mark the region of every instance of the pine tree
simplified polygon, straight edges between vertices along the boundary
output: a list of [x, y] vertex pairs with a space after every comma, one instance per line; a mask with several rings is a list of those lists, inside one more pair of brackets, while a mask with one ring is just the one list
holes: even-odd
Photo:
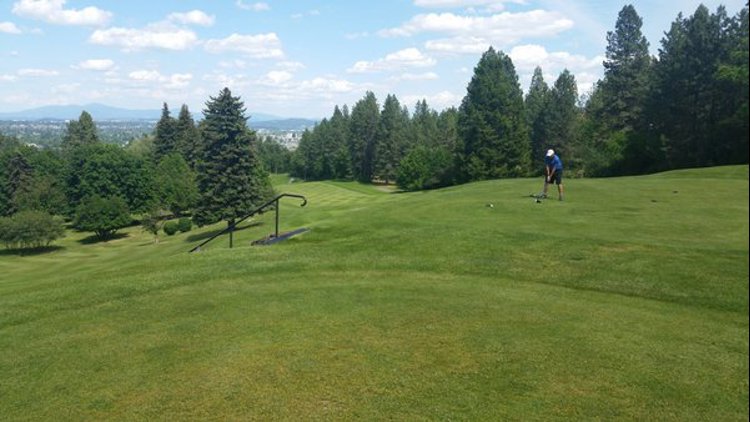
[[78, 147], [97, 144], [99, 140], [97, 133], [97, 129], [92, 117], [89, 113], [83, 110], [78, 120], [72, 120], [67, 124], [66, 131], [63, 137], [61, 145], [64, 151], [70, 151]]
[[20, 151], [16, 151], [9, 159], [5, 171], [6, 175], [5, 180], [6, 180], [5, 189], [8, 200], [5, 211], [6, 215], [10, 215], [19, 211], [18, 204], [18, 199], [22, 194], [30, 189], [33, 178], [33, 169], [25, 156]]
[[548, 121], [549, 116], [548, 107], [550, 99], [550, 90], [543, 77], [542, 69], [537, 66], [534, 71], [528, 93], [525, 98], [525, 104], [526, 120], [530, 130], [531, 150], [532, 163], [538, 163], [544, 155], [544, 151], [551, 145], [551, 131], [549, 130]]
[[247, 127], [244, 104], [239, 97], [233, 97], [229, 89], [225, 87], [217, 97], [211, 97], [206, 104], [202, 129], [203, 156], [198, 166], [198, 185], [200, 193], [200, 199], [194, 214], [194, 221], [201, 226], [223, 220], [231, 227], [237, 219], [243, 216], [270, 198], [272, 192], [269, 179], [258, 159], [255, 147], [256, 135]]
[[649, 71], [651, 63], [651, 58], [648, 51], [649, 43], [641, 32], [642, 20], [632, 5], [626, 5], [620, 10], [615, 26], [615, 31], [607, 33], [606, 59], [603, 63], [605, 69], [603, 85], [604, 94], [606, 98], [603, 118], [606, 120], [608, 126], [614, 131], [626, 130], [631, 131], [638, 128], [641, 123], [645, 99], [648, 92]]
[[176, 149], [182, 156], [188, 164], [190, 168], [194, 170], [197, 166], [197, 162], [200, 157], [200, 135], [187, 105], [182, 104], [176, 123], [175, 132], [175, 145]]
[[408, 114], [405, 116], [398, 100], [395, 95], [388, 95], [385, 100], [379, 121], [375, 151], [376, 160], [374, 170], [374, 176], [386, 182], [395, 180], [399, 163], [403, 157], [407, 140], [407, 132], [409, 123]]
[[368, 91], [364, 97], [356, 103], [352, 110], [350, 124], [350, 135], [348, 145], [352, 162], [352, 169], [354, 177], [358, 180], [364, 182], [369, 182], [372, 180], [375, 160], [375, 148], [379, 117], [379, 107], [374, 93]]
[[463, 179], [468, 180], [478, 180], [503, 177], [516, 177], [528, 174], [530, 163], [530, 145], [528, 129], [524, 114], [523, 96], [512, 61], [507, 55], [491, 48], [484, 53], [475, 69], [459, 111], [459, 129], [463, 143], [462, 162]]
[[578, 96], [575, 78], [566, 68], [559, 76], [549, 94], [548, 111], [548, 116], [546, 128], [549, 134], [549, 146], [554, 148], [561, 157], [569, 157], [568, 152], [570, 144], [574, 141], [575, 132], [579, 119], [579, 111], [577, 107]]
[[154, 161], [158, 163], [162, 158], [174, 152], [178, 152], [177, 143], [178, 128], [176, 120], [171, 117], [167, 103], [163, 103], [161, 118], [156, 125], [154, 135], [155, 135], [153, 147]]

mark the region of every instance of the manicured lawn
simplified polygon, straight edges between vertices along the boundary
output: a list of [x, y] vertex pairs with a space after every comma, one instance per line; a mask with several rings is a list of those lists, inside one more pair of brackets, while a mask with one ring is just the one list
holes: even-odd
[[496, 180], [419, 193], [389, 193], [380, 188], [348, 182], [290, 182], [287, 176], [275, 176], [278, 191], [305, 195], [310, 203], [302, 209], [297, 199], [282, 199], [281, 231], [308, 226], [309, 232], [273, 246], [248, 246], [274, 230], [273, 211], [260, 216], [236, 233], [233, 250], [223, 236], [193, 255], [186, 252], [223, 225], [207, 227], [172, 236], [160, 235], [158, 244], [137, 226], [124, 231], [127, 236], [105, 243], [81, 242], [90, 234], [70, 232], [52, 251], [25, 255], [0, 250], [0, 420], [563, 420], [748, 420], [748, 165], [680, 171], [640, 177], [568, 180], [566, 201], [547, 200], [537, 205], [529, 195], [541, 190], [539, 179]]

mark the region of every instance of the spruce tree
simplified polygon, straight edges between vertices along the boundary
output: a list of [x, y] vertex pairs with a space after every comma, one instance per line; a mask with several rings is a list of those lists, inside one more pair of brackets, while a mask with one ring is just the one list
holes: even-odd
[[202, 129], [203, 156], [198, 166], [198, 183], [200, 198], [194, 214], [194, 221], [201, 226], [224, 220], [231, 227], [237, 219], [242, 217], [271, 197], [272, 193], [269, 179], [258, 159], [255, 147], [256, 136], [247, 126], [244, 103], [238, 97], [234, 97], [228, 88], [224, 88], [216, 97], [210, 97], [206, 104]]
[[574, 140], [576, 128], [579, 121], [579, 111], [577, 107], [578, 95], [575, 78], [566, 68], [559, 76], [550, 92], [548, 106], [547, 110], [548, 116], [546, 128], [549, 134], [549, 146], [554, 148], [558, 152], [561, 157], [570, 157], [568, 153], [570, 145]]
[[376, 145], [374, 176], [387, 183], [395, 180], [399, 163], [403, 157], [407, 139], [407, 132], [409, 123], [408, 114], [405, 116], [398, 100], [395, 95], [387, 95], [379, 120]]
[[80, 147], [99, 143], [99, 140], [96, 127], [92, 117], [89, 113], [83, 110], [78, 120], [72, 120], [67, 124], [66, 131], [63, 136], [62, 143], [61, 145], [64, 151], [69, 152], [74, 149]]
[[177, 152], [179, 152], [188, 164], [191, 169], [195, 169], [200, 155], [200, 135], [193, 118], [186, 104], [182, 104], [176, 123], [175, 132], [175, 145]]
[[378, 104], [374, 93], [368, 91], [364, 97], [356, 103], [352, 110], [350, 122], [350, 136], [348, 145], [352, 162], [352, 169], [354, 177], [358, 180], [364, 182], [369, 182], [372, 180], [375, 158], [375, 148], [378, 126], [380, 115]]
[[158, 163], [162, 158], [174, 152], [178, 152], [177, 143], [178, 127], [177, 122], [171, 115], [167, 103], [163, 103], [162, 113], [159, 121], [157, 122], [154, 133], [154, 143], [153, 145], [154, 161]]
[[459, 129], [463, 143], [462, 160], [463, 179], [467, 181], [506, 177], [516, 177], [528, 174], [530, 163], [530, 145], [528, 129], [524, 114], [523, 96], [513, 64], [510, 58], [502, 52], [497, 52], [491, 47], [484, 53], [475, 69], [459, 111]]
[[537, 66], [534, 71], [528, 93], [525, 98], [525, 106], [526, 120], [530, 130], [531, 150], [531, 159], [533, 163], [541, 162], [545, 150], [549, 147], [551, 142], [549, 127], [547, 121], [549, 116], [548, 107], [550, 96], [550, 90], [543, 77], [542, 69]]

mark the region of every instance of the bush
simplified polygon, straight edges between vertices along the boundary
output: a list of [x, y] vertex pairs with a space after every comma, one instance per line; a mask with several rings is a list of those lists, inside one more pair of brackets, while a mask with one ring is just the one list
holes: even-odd
[[439, 147], [435, 148], [429, 148], [422, 146], [418, 146], [412, 150], [401, 160], [397, 175], [397, 185], [402, 189], [409, 191], [436, 188], [449, 184], [449, 180], [452, 161], [450, 152], [444, 148]]
[[101, 239], [106, 239], [110, 237], [119, 229], [127, 226], [131, 222], [131, 218], [128, 207], [125, 201], [119, 197], [103, 198], [96, 196], [85, 198], [77, 210], [74, 227], [80, 230], [95, 232], [97, 237]]
[[55, 240], [64, 236], [65, 231], [62, 222], [58, 219], [45, 212], [39, 211], [23, 211], [7, 218], [0, 218], [0, 241], [8, 248], [36, 248], [49, 246]]
[[178, 220], [178, 230], [181, 232], [187, 232], [191, 230], [192, 228], [192, 223], [191, 219], [186, 217], [183, 217]]
[[179, 226], [178, 222], [174, 221], [170, 221], [165, 223], [163, 229], [166, 234], [171, 236], [172, 235], [176, 234], [179, 230]]

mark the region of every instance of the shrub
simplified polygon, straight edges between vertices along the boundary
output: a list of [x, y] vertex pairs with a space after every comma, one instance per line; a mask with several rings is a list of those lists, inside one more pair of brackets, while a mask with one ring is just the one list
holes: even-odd
[[192, 222], [190, 218], [186, 217], [183, 217], [178, 220], [178, 230], [181, 232], [187, 232], [191, 230], [192, 228]]
[[439, 187], [447, 185], [449, 181], [450, 172], [452, 161], [450, 152], [444, 148], [439, 147], [435, 148], [429, 148], [422, 146], [418, 146], [412, 150], [401, 160], [396, 180], [399, 187], [405, 190], [412, 191]]
[[6, 218], [0, 218], [0, 241], [8, 248], [36, 248], [48, 246], [55, 240], [64, 236], [64, 228], [62, 222], [58, 219], [45, 212], [39, 211], [22, 211], [10, 217]]
[[178, 222], [174, 221], [170, 221], [165, 223], [163, 229], [166, 234], [171, 236], [172, 235], [176, 234], [179, 230], [179, 226]]
[[101, 239], [106, 239], [110, 237], [119, 229], [127, 226], [131, 222], [131, 218], [127, 204], [122, 198], [118, 197], [103, 198], [96, 196], [85, 198], [77, 210], [74, 226], [79, 230], [95, 232], [97, 237]]

